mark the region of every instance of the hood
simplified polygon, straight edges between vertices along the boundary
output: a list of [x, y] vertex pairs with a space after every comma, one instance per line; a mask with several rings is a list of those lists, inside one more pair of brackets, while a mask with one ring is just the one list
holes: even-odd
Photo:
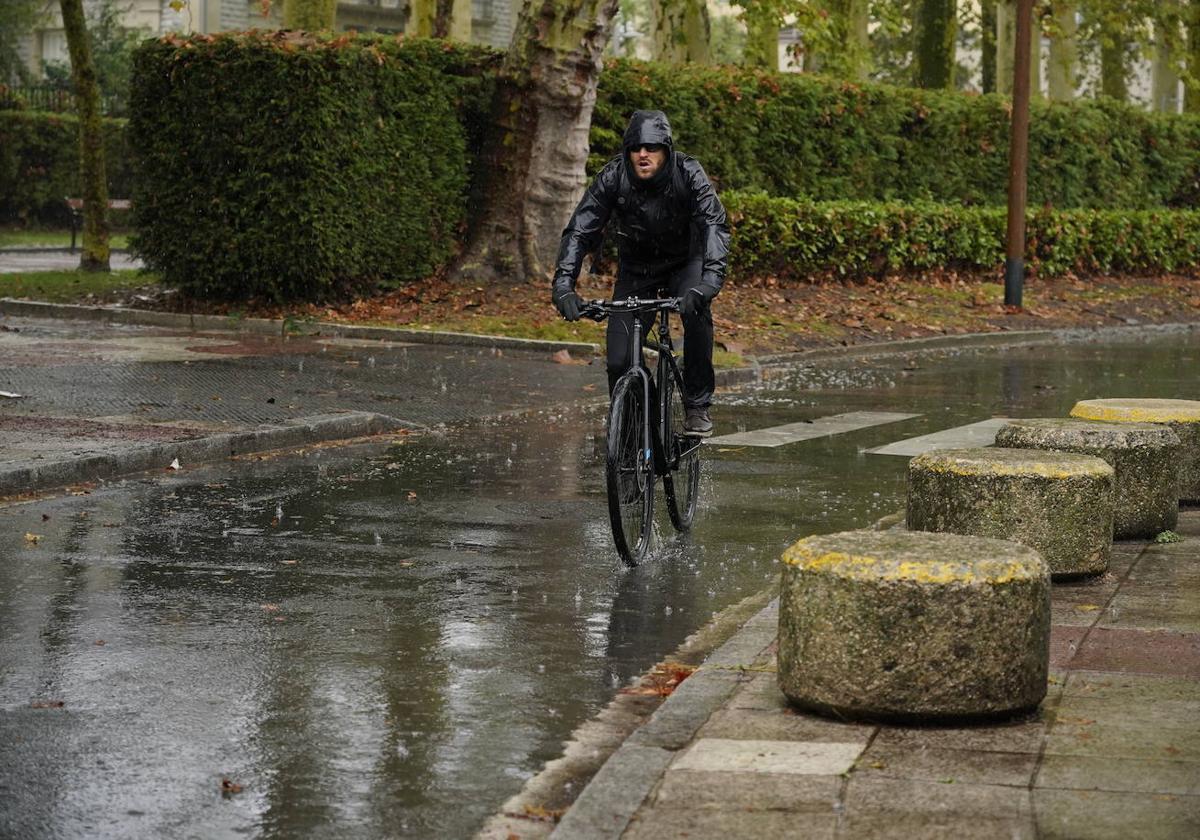
[[[639, 110], [634, 112], [623, 137], [623, 157], [627, 175], [631, 184], [637, 189], [657, 189], [668, 182], [671, 168], [674, 164], [673, 140], [669, 121], [664, 112], [655, 110]], [[634, 174], [628, 152], [641, 146], [652, 144], [666, 146], [667, 159], [657, 173], [648, 181], [641, 180]]]
[[655, 144], [667, 146], [670, 151], [673, 147], [673, 141], [670, 124], [666, 115], [660, 111], [647, 111], [639, 110], [634, 112], [623, 137], [623, 150], [627, 153], [632, 149], [648, 144]]

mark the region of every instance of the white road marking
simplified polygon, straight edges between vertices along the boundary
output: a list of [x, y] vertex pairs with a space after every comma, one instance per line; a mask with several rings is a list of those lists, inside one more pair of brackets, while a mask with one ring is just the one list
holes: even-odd
[[890, 412], [867, 412], [863, 411], [840, 414], [816, 419], [810, 422], [800, 422], [746, 432], [742, 432], [710, 438], [706, 444], [766, 447], [775, 447], [799, 441], [825, 437], [879, 425], [910, 419], [922, 415]]
[[894, 443], [868, 450], [868, 454], [894, 455], [910, 457], [930, 451], [941, 449], [985, 447], [993, 444], [998, 431], [1010, 418], [994, 417], [987, 420], [948, 429], [938, 432], [898, 441]]

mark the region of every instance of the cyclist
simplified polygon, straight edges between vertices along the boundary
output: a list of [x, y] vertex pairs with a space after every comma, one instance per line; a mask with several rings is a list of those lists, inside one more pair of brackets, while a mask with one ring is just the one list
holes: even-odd
[[[615, 215], [618, 252], [618, 274], [612, 298], [653, 297], [661, 291], [681, 299], [680, 312], [684, 329], [684, 382], [687, 393], [685, 428], [691, 435], [710, 436], [713, 428], [709, 411], [716, 383], [712, 364], [713, 326], [710, 304], [720, 290], [726, 270], [729, 234], [725, 211], [699, 161], [674, 150], [670, 124], [663, 111], [635, 111], [623, 138], [623, 153], [609, 161], [590, 184], [564, 230], [552, 289], [553, 303], [567, 321], [579, 320], [583, 301], [574, 290], [584, 256], [597, 250], [610, 217]], [[609, 317], [607, 331], [607, 368], [610, 391], [630, 363], [628, 347], [633, 315], [626, 313]], [[647, 329], [654, 313], [647, 313]]]

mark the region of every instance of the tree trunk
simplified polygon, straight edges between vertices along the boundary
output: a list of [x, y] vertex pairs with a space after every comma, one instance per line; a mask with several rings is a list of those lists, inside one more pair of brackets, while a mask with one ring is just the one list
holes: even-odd
[[554, 267], [562, 231], [585, 185], [585, 165], [589, 150], [589, 130], [603, 54], [619, 0], [526, 0], [498, 77], [490, 135], [485, 146], [488, 156], [481, 212], [453, 274], [462, 280], [518, 282], [549, 277]]
[[868, 27], [869, 21], [869, 0], [823, 0], [821, 10], [831, 18], [832, 43], [826, 45], [831, 54], [826, 54], [816, 46], [808, 43], [804, 43], [804, 71], [809, 72], [823, 72], [849, 80], [862, 81], [868, 78], [871, 61]]
[[1180, 46], [1180, 41], [1177, 24], [1160, 21], [1155, 24], [1155, 47], [1152, 71], [1152, 110], [1173, 114], [1179, 111], [1179, 75], [1176, 68], [1176, 59]]
[[1127, 41], [1121, 32], [1111, 31], [1104, 33], [1101, 48], [1101, 93], [1123, 102], [1128, 100], [1127, 73]]
[[780, 26], [777, 14], [770, 8], [763, 8], [764, 4], [744, 7], [744, 18], [747, 29], [747, 40], [744, 53], [744, 65], [778, 72], [780, 68], [778, 50]]
[[710, 64], [711, 60], [710, 42], [711, 38], [710, 21], [705, 0], [651, 0], [654, 60], [677, 65], [685, 63]]
[[1076, 3], [1071, 0], [1060, 0], [1055, 4], [1053, 12], [1057, 30], [1050, 42], [1048, 67], [1047, 67], [1049, 98], [1054, 101], [1072, 101], [1075, 95], [1075, 77], [1077, 61], [1077, 36]]
[[1191, 0], [1186, 11], [1187, 29], [1187, 61], [1188, 79], [1185, 84], [1184, 111], [1190, 113], [1200, 113], [1200, 0]]
[[336, 0], [285, 0], [283, 10], [284, 28], [291, 30], [315, 31], [332, 29], [334, 25], [336, 9]]
[[[997, 0], [996, 7], [996, 91], [1002, 94], [1012, 96], [1014, 72], [1016, 5], [1015, 0]], [[1031, 97], [1040, 97], [1040, 28], [1035, 15], [1031, 28], [1030, 83]]]
[[957, 27], [956, 0], [918, 0], [915, 10], [914, 27], [914, 82], [919, 88], [954, 88], [955, 51]]
[[410, 36], [452, 39], [467, 42], [471, 37], [471, 0], [411, 0], [409, 7], [409, 15], [405, 28], [405, 34]]
[[983, 93], [995, 93], [997, 88], [996, 0], [981, 0], [981, 88]]
[[104, 140], [100, 108], [100, 94], [81, 0], [59, 0], [68, 47], [80, 133], [80, 162], [83, 204], [83, 230], [80, 269], [87, 271], [108, 272], [110, 268], [109, 235], [107, 217], [108, 198], [106, 176]]

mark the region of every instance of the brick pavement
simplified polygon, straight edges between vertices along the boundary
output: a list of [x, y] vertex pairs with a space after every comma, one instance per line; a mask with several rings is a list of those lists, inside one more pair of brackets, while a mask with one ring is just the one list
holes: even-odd
[[[838, 721], [792, 710], [776, 687], [774, 651], [777, 606], [766, 607], [705, 661], [646, 722], [624, 740], [566, 812], [552, 835], [556, 838], [834, 838], [1144, 838], [1148, 840], [1191, 840], [1200, 834], [1200, 528], [1200, 509], [1182, 512], [1178, 531], [1185, 539], [1175, 544], [1117, 543], [1106, 575], [1053, 586], [1051, 676], [1048, 696], [1035, 714], [1003, 723], [956, 726], [907, 727]], [[531, 803], [513, 800], [482, 836], [545, 837], [552, 831], [548, 822], [518, 816]]]

